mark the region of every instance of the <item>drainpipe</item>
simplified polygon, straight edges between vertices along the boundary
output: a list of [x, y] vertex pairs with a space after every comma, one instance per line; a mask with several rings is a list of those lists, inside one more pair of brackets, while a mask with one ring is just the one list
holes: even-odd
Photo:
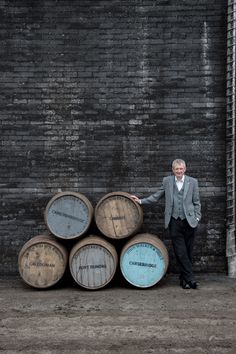
[[226, 192], [227, 196], [226, 219], [226, 255], [228, 263], [228, 273], [229, 277], [236, 278], [236, 246], [235, 223], [235, 216], [236, 212], [235, 201], [236, 188], [235, 159], [235, 103], [235, 76], [236, 72], [235, 68], [236, 64], [236, 54], [235, 50], [236, 44], [236, 0], [228, 0], [227, 32], [227, 105], [226, 128]]

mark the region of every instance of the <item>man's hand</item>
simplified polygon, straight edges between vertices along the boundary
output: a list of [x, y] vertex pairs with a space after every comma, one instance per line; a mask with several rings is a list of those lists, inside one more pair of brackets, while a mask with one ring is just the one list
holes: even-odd
[[136, 202], [140, 204], [141, 202], [141, 200], [137, 197], [135, 195], [131, 195], [131, 198]]

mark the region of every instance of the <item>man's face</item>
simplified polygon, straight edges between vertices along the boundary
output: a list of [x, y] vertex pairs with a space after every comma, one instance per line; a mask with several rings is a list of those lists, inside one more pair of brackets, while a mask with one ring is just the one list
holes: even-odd
[[176, 164], [172, 169], [172, 170], [174, 174], [178, 180], [181, 180], [186, 170], [186, 168], [184, 164]]

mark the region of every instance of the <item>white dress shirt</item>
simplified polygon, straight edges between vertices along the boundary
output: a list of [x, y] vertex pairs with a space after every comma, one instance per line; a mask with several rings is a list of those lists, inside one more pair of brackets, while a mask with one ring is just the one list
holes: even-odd
[[184, 182], [185, 175], [184, 177], [184, 174], [181, 180], [178, 180], [175, 176], [175, 180], [178, 190], [180, 191], [182, 189]]

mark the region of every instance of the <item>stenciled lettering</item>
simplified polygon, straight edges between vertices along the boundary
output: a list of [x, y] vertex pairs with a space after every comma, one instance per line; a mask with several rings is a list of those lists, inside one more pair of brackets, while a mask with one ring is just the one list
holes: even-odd
[[108, 267], [104, 264], [99, 264], [101, 265], [90, 265], [90, 269], [96, 269], [101, 268], [99, 269], [104, 268]]
[[99, 265], [83, 265], [79, 266], [79, 270], [92, 269], [98, 269], [107, 268], [107, 265], [105, 264], [99, 264], [101, 265], [97, 264]]
[[64, 213], [61, 212], [56, 210], [52, 210], [52, 213], [57, 215], [72, 219], [73, 220], [80, 221], [78, 222], [83, 222], [86, 220], [81, 219], [71, 215]]
[[89, 269], [88, 268], [90, 267], [87, 265], [82, 265], [84, 266], [79, 266], [79, 270]]
[[113, 217], [109, 218], [112, 220], [125, 220], [125, 216], [115, 216]]
[[30, 262], [29, 266], [30, 264], [30, 266], [41, 267], [47, 267], [54, 268], [55, 266], [55, 264], [42, 262]]
[[148, 263], [140, 262], [130, 261], [129, 264], [132, 265], [140, 266], [145, 267], [156, 268], [157, 266], [156, 264]]

